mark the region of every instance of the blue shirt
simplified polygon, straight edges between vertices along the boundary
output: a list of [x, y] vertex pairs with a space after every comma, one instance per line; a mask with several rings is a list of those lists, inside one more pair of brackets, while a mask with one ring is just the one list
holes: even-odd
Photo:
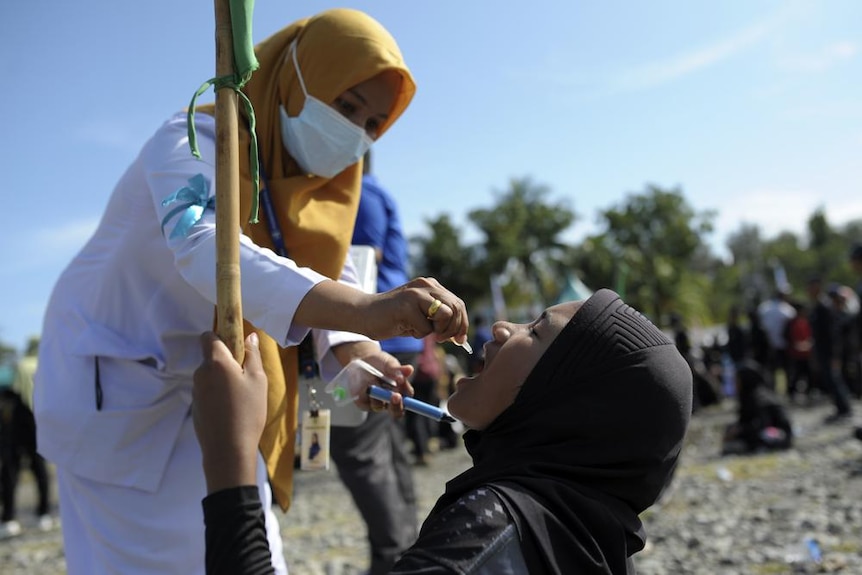
[[[406, 283], [409, 279], [407, 242], [403, 233], [396, 203], [392, 197], [380, 184], [375, 176], [367, 174], [363, 176], [361, 196], [352, 241], [353, 245], [369, 245], [382, 252], [382, 259], [378, 261], [377, 292], [384, 292]], [[390, 353], [399, 353], [420, 352], [422, 348], [422, 340], [411, 337], [398, 337], [380, 342], [382, 349]]]

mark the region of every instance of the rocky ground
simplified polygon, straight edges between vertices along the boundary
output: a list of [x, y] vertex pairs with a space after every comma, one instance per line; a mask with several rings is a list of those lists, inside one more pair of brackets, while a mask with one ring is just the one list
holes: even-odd
[[[661, 502], [643, 514], [650, 543], [636, 558], [640, 575], [687, 574], [708, 575], [810, 573], [862, 574], [862, 443], [851, 438], [851, 422], [825, 426], [821, 421], [831, 411], [828, 405], [791, 408], [799, 436], [796, 448], [789, 452], [748, 456], [720, 457], [718, 451], [721, 428], [734, 417], [729, 404], [700, 412], [693, 419], [684, 455], [671, 488]], [[334, 472], [301, 472], [297, 478], [295, 504], [288, 514], [279, 516], [290, 569], [294, 575], [358, 575], [367, 567], [364, 525]], [[20, 494], [23, 535], [0, 542], [0, 574], [54, 575], [65, 572], [60, 529], [40, 532], [34, 521], [26, 522], [33, 500], [33, 484], [25, 474]], [[465, 453], [460, 449], [437, 453], [430, 467], [415, 468], [423, 513], [428, 511], [442, 490], [446, 480], [470, 465]], [[803, 541], [813, 537], [822, 553], [820, 561], [815, 561]], [[862, 415], [862, 404], [856, 402], [856, 412]]]

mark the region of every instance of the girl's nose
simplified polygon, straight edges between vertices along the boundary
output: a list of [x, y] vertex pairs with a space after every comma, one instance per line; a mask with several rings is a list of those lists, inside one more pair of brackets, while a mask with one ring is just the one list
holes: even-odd
[[498, 321], [493, 324], [492, 329], [492, 333], [494, 337], [495, 341], [504, 342], [512, 335], [512, 330], [510, 322]]

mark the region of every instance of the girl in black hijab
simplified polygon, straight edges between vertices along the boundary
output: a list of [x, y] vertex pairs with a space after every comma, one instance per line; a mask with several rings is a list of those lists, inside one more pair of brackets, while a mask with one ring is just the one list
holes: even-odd
[[[485, 368], [477, 375], [460, 379], [446, 406], [469, 428], [463, 439], [475, 465], [448, 483], [445, 491], [424, 523], [418, 540], [396, 564], [391, 574], [533, 575], [634, 574], [632, 555], [644, 548], [645, 537], [638, 515], [652, 505], [669, 480], [679, 456], [691, 412], [692, 372], [674, 345], [660, 330], [610, 290], [600, 290], [586, 300], [555, 305], [530, 324], [494, 323], [492, 340], [484, 344]], [[195, 426], [205, 457], [220, 457], [226, 465], [205, 467], [210, 493], [203, 502], [207, 533], [207, 574], [255, 575], [272, 573], [258, 494], [251, 478], [244, 480], [235, 473], [243, 461], [252, 462], [263, 421], [252, 424], [257, 410], [249, 399], [265, 397], [266, 385], [255, 344], [247, 342], [245, 371], [239, 366], [212, 333], [202, 338], [205, 361], [195, 374]], [[225, 444], [245, 446], [250, 455], [225, 456]]]
[[747, 360], [737, 368], [736, 376], [738, 403], [738, 414], [737, 421], [730, 425], [725, 432], [723, 454], [729, 454], [739, 452], [753, 452], [763, 450], [787, 449], [792, 447], [793, 439], [792, 425], [787, 412], [781, 401], [773, 390], [761, 365], [752, 360]]
[[571, 302], [549, 308], [538, 320], [523, 326], [500, 321], [493, 325], [494, 339], [484, 347], [486, 367], [477, 377], [461, 379], [446, 406], [471, 429], [463, 436], [474, 466], [448, 483], [445, 492], [424, 523], [418, 542], [397, 563], [393, 573], [546, 574], [634, 574], [631, 556], [644, 547], [645, 537], [638, 515], [652, 505], [670, 478], [678, 459], [691, 412], [692, 372], [673, 344], [660, 330], [609, 290], [600, 290], [584, 302]]

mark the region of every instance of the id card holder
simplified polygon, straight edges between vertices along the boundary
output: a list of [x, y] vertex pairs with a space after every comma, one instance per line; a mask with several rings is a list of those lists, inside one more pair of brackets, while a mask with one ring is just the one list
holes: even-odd
[[305, 471], [330, 470], [330, 409], [313, 409], [303, 413], [301, 428], [301, 446], [300, 469]]
[[[306, 389], [306, 395], [300, 394], [300, 411], [301, 423], [299, 435], [300, 463], [300, 469], [306, 471], [328, 470], [330, 466], [330, 445], [331, 411], [322, 407], [317, 395], [315, 384], [318, 380], [318, 370], [313, 354], [311, 339], [307, 336], [299, 346], [300, 374]], [[307, 398], [306, 406], [301, 405], [303, 397]]]
[[328, 386], [327, 382], [319, 377], [301, 378], [300, 385], [305, 387], [304, 391], [299, 393], [299, 403], [298, 412], [300, 416], [300, 420], [304, 419], [306, 413], [311, 410], [314, 403], [316, 409], [321, 410], [325, 409], [330, 411], [330, 425], [334, 427], [355, 427], [364, 422], [367, 417], [367, 412], [358, 408], [350, 398], [343, 402], [336, 401], [332, 394], [322, 392]]

